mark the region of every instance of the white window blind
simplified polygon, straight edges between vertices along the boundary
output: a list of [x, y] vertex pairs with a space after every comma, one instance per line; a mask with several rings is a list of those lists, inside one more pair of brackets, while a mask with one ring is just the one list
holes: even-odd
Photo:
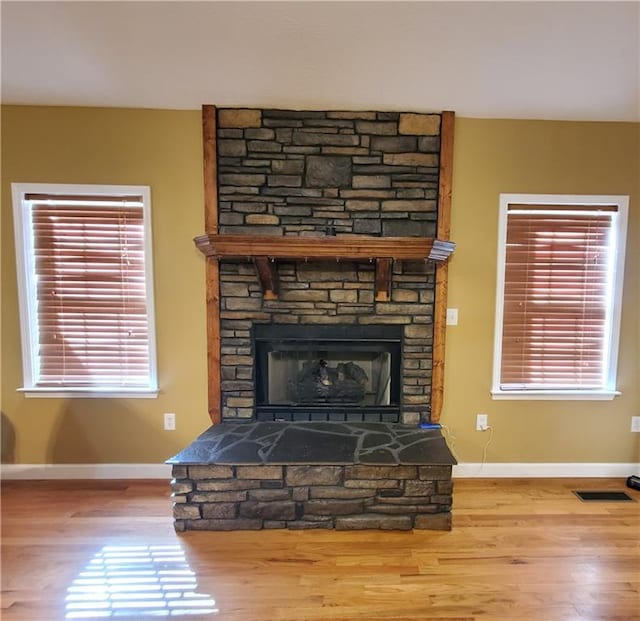
[[526, 391], [598, 391], [615, 390], [615, 363], [619, 309], [615, 308], [616, 294], [620, 300], [621, 278], [617, 287], [616, 274], [621, 271], [620, 242], [620, 226], [621, 207], [618, 203], [604, 204], [555, 203], [539, 204], [509, 202], [506, 208], [502, 294], [498, 302], [502, 312], [497, 361], [498, 370], [493, 392]]
[[149, 283], [146, 250], [148, 246], [144, 194], [91, 194], [24, 192], [21, 200], [28, 241], [25, 248], [29, 267], [27, 294], [30, 299], [31, 384], [33, 388], [79, 389], [113, 391], [137, 389], [152, 390], [156, 389]]

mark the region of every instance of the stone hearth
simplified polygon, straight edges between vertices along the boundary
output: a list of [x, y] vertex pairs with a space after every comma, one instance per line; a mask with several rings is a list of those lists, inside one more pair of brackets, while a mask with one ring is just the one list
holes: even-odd
[[384, 423], [225, 423], [211, 427], [186, 448], [168, 461], [173, 467], [172, 487], [176, 530], [224, 530], [278, 528], [394, 529], [407, 530], [412, 528], [446, 530], [451, 528], [452, 467], [456, 462], [439, 431]]

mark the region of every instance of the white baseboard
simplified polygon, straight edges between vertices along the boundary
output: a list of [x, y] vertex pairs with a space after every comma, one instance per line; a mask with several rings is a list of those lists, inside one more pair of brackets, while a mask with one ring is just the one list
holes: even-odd
[[[627, 477], [633, 474], [640, 475], [640, 464], [636, 463], [461, 463], [453, 468], [453, 478], [544, 478]], [[1, 478], [6, 480], [105, 479], [163, 479], [168, 480], [171, 476], [171, 466], [164, 464], [2, 464], [1, 469]]]
[[453, 478], [584, 478], [625, 477], [640, 474], [640, 463], [484, 463], [461, 463], [453, 467]]
[[141, 464], [2, 464], [0, 471], [2, 480], [42, 480], [67, 479], [71, 480], [90, 479], [163, 479], [167, 480], [171, 478], [171, 466], [166, 464], [152, 464], [145, 463]]

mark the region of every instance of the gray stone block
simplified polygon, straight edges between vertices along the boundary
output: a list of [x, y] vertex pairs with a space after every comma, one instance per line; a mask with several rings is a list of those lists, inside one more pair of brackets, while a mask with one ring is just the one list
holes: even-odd
[[342, 467], [338, 466], [288, 466], [286, 474], [286, 484], [290, 486], [323, 485], [335, 485], [340, 482], [342, 474]]
[[260, 530], [262, 527], [262, 519], [237, 519], [211, 519], [189, 520], [185, 520], [185, 526], [187, 530], [203, 530], [220, 531], [243, 530]]
[[310, 492], [310, 487], [293, 487], [291, 489], [292, 495], [292, 499], [298, 502], [308, 500]]
[[175, 479], [185, 479], [188, 475], [186, 466], [174, 465], [172, 467], [172, 477]]
[[422, 480], [409, 480], [405, 482], [405, 492], [407, 496], [429, 496], [435, 492], [436, 490], [435, 482]]
[[292, 520], [296, 518], [295, 503], [290, 501], [274, 501], [270, 502], [250, 501], [246, 501], [239, 506], [240, 516], [247, 518], [256, 518], [274, 520]]
[[362, 500], [344, 499], [339, 500], [335, 499], [323, 499], [321, 500], [311, 500], [304, 503], [304, 516], [315, 515], [331, 516], [357, 514], [362, 513], [363, 506]]
[[219, 492], [198, 492], [191, 495], [190, 500], [195, 503], [234, 502], [238, 502], [246, 500], [247, 491], [221, 491]]
[[244, 140], [226, 139], [218, 139], [217, 144], [217, 150], [218, 156], [245, 156], [247, 152], [246, 144]]
[[255, 489], [260, 487], [261, 481], [256, 479], [231, 479], [229, 480], [219, 480], [197, 481], [196, 484], [196, 489], [199, 491], [231, 491]]
[[279, 143], [274, 141], [252, 140], [247, 141], [247, 146], [248, 152], [255, 153], [278, 153], [282, 151], [282, 145]]
[[353, 229], [354, 233], [359, 234], [364, 234], [379, 235], [382, 229], [380, 220], [374, 219], [369, 219], [361, 218], [354, 221], [353, 225]]
[[296, 530], [319, 529], [333, 529], [333, 521], [317, 521], [297, 520], [288, 522], [287, 527], [290, 530]]
[[202, 517], [206, 519], [209, 518], [235, 518], [237, 513], [235, 503], [224, 503], [205, 503], [201, 505], [202, 511]]
[[304, 159], [299, 159], [295, 160], [291, 159], [285, 160], [274, 160], [272, 163], [272, 170], [274, 174], [295, 175], [301, 174], [304, 170]]
[[193, 504], [187, 504], [181, 503], [179, 504], [175, 504], [173, 508], [173, 513], [174, 519], [199, 519], [201, 514], [200, 513], [200, 506]]
[[278, 174], [274, 175], [268, 175], [268, 185], [272, 187], [300, 187], [302, 184], [302, 180], [301, 176], [291, 175]]
[[218, 177], [219, 182], [224, 185], [247, 186], [263, 185], [266, 181], [266, 175], [247, 175], [231, 173], [227, 174], [223, 174]]
[[451, 481], [451, 466], [426, 465], [419, 467], [419, 478], [423, 480], [442, 481]]
[[376, 137], [374, 136], [371, 141], [371, 151], [380, 151], [386, 153], [398, 153], [415, 151], [417, 148], [417, 141], [416, 137], [410, 136], [384, 137]]
[[359, 120], [355, 122], [356, 131], [357, 133], [378, 135], [395, 136], [398, 132], [398, 125], [394, 122], [373, 122], [369, 121]]
[[308, 156], [305, 179], [305, 184], [310, 187], [350, 187], [352, 178], [351, 163], [351, 158], [344, 156]]
[[289, 500], [291, 497], [291, 490], [287, 488], [282, 489], [258, 489], [249, 491], [249, 500], [264, 501]]
[[415, 517], [414, 526], [415, 529], [443, 530], [451, 530], [452, 526], [452, 517], [450, 512], [443, 513], [422, 515], [418, 515]]
[[193, 487], [193, 482], [189, 480], [175, 480], [171, 482], [171, 490], [173, 493], [180, 494], [186, 493], [192, 491]]
[[342, 147], [355, 147], [359, 145], [360, 140], [358, 136], [351, 135], [318, 133], [310, 132], [294, 131], [292, 138], [293, 145], [304, 146], [326, 146], [326, 145]]
[[268, 140], [273, 140], [275, 137], [275, 133], [272, 129], [262, 128], [249, 128], [245, 130], [245, 137], [249, 139]]
[[[311, 499], [357, 499], [372, 498], [376, 492], [371, 489], [349, 489], [337, 486], [324, 486], [322, 487], [311, 487], [309, 491]], [[397, 490], [401, 493], [403, 491]]]
[[367, 529], [390, 530], [410, 530], [412, 527], [412, 521], [410, 517], [406, 516], [363, 514], [363, 515], [339, 517], [336, 518], [335, 525], [336, 530], [360, 530]]
[[433, 228], [429, 222], [421, 222], [406, 220], [385, 220], [382, 224], [384, 236], [390, 236], [407, 237], [411, 236], [416, 237], [428, 237], [432, 231]]

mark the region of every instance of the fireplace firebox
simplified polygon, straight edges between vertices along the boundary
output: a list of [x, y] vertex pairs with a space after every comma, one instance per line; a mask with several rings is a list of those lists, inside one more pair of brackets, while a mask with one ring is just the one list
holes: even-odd
[[254, 328], [256, 419], [262, 421], [332, 421], [399, 422], [401, 407], [401, 358], [403, 331], [400, 325], [371, 325], [365, 326], [343, 325], [287, 325], [255, 324]]

